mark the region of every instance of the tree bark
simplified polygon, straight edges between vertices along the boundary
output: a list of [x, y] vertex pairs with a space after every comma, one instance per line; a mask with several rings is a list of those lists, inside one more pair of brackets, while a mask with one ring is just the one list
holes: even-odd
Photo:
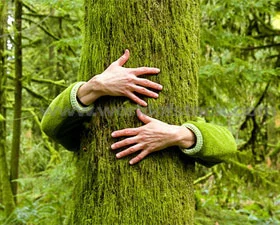
[[15, 203], [18, 199], [16, 198], [18, 186], [16, 181], [14, 181], [18, 178], [19, 168], [20, 146], [21, 124], [21, 119], [22, 97], [22, 37], [21, 33], [22, 21], [21, 22], [22, 14], [22, 4], [21, 0], [15, 0], [15, 35], [14, 39], [15, 47], [15, 83], [14, 106], [14, 110], [13, 131], [11, 157], [10, 178], [12, 182], [12, 190], [14, 197]]
[[7, 1], [3, 1], [0, 5], [0, 114], [4, 118], [1, 120], [0, 118], [0, 138], [1, 136], [0, 145], [0, 187], [1, 185], [0, 201], [4, 207], [5, 212], [6, 216], [10, 215], [15, 207], [11, 188], [11, 184], [9, 178], [9, 174], [8, 165], [6, 157], [6, 124], [5, 120], [6, 116], [5, 103], [6, 103], [5, 92], [5, 88], [7, 79], [6, 66], [6, 55], [5, 55], [7, 36]]
[[[82, 141], [81, 150], [78, 154], [76, 187], [73, 196], [73, 209], [68, 224], [120, 224], [124, 225], [139, 224], [193, 224], [194, 204], [193, 184], [194, 174], [194, 161], [186, 156], [177, 148], [171, 148], [152, 154], [136, 165], [132, 166], [128, 164], [130, 157], [124, 159], [116, 160], [115, 153], [110, 151], [110, 145], [115, 141], [111, 137], [111, 131], [128, 127], [141, 126], [135, 115], [135, 111], [138, 106], [124, 98], [103, 97], [95, 103], [95, 112]], [[112, 62], [118, 58], [126, 48], [130, 50], [131, 54], [127, 67], [151, 66], [160, 68], [161, 72], [158, 76], [148, 77], [161, 84], [165, 87], [157, 100], [148, 99], [148, 107], [142, 110], [149, 115], [168, 123], [179, 125], [194, 117], [197, 104], [198, 93], [199, 29], [200, 23], [199, 0], [184, 0], [180, 1], [168, 0], [124, 0], [120, 1], [108, 0], [85, 0], [84, 41], [79, 80], [88, 80], [92, 75], [100, 73]]]

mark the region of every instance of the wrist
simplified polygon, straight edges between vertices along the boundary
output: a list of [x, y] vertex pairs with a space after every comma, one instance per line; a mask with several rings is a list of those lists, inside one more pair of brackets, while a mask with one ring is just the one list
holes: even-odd
[[81, 86], [80, 87], [77, 92], [77, 98], [79, 102], [81, 102], [82, 105], [90, 105], [103, 95], [99, 89], [100, 85], [95, 77], [92, 78], [92, 79], [85, 83]]
[[192, 147], [196, 142], [196, 137], [194, 133], [189, 129], [183, 126], [175, 126], [175, 136], [174, 141], [175, 139], [175, 145], [183, 149], [187, 149]]
[[70, 94], [70, 102], [73, 109], [79, 113], [89, 113], [93, 108], [93, 106], [88, 106], [86, 107], [84, 106], [80, 103], [78, 98], [77, 95], [79, 88], [87, 82], [77, 82], [72, 88]]
[[182, 151], [183, 152], [188, 155], [195, 155], [199, 152], [201, 151], [203, 144], [203, 137], [201, 132], [194, 124], [190, 123], [185, 123], [181, 126], [187, 130], [192, 132], [192, 133], [195, 137], [195, 144], [192, 145], [187, 148], [180, 147]]

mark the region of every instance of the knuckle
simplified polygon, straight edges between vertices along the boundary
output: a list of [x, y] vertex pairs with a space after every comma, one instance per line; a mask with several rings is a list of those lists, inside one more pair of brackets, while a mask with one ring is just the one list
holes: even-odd
[[144, 142], [146, 138], [144, 136], [142, 132], [141, 136], [140, 134], [138, 138], [141, 143], [145, 144], [145, 142]]
[[122, 146], [126, 146], [127, 144], [127, 140], [123, 140], [122, 142]]
[[146, 150], [147, 154], [148, 154], [152, 153], [152, 149], [149, 148]]
[[147, 143], [143, 143], [142, 146], [145, 150], [148, 146], [148, 144]]
[[141, 72], [146, 72], [146, 67], [141, 67]]
[[142, 73], [140, 74], [145, 73], [146, 69], [146, 67], [140, 67], [139, 69], [139, 73]]
[[131, 91], [128, 89], [124, 89], [122, 92], [123, 95], [128, 96], [129, 96]]
[[138, 100], [136, 96], [132, 96], [132, 98], [131, 99], [136, 102]]
[[140, 91], [141, 93], [145, 93], [146, 91], [147, 90], [143, 87], [140, 87]]
[[128, 149], [129, 154], [130, 153], [134, 153], [135, 151], [136, 150], [132, 147]]
[[143, 83], [145, 86], [149, 85], [149, 82], [146, 78], [145, 80], [144, 78]]
[[129, 76], [128, 75], [127, 80], [128, 83], [132, 83], [134, 80], [135, 79], [131, 76]]
[[145, 157], [142, 155], [137, 155], [136, 157], [137, 161], [139, 161], [143, 159]]

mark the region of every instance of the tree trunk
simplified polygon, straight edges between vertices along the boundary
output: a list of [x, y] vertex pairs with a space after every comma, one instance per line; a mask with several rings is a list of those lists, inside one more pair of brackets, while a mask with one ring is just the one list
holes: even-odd
[[[124, 159], [116, 160], [115, 153], [110, 151], [110, 145], [115, 141], [111, 137], [111, 131], [128, 127], [141, 126], [135, 115], [136, 105], [127, 99], [109, 97], [105, 97], [98, 100], [95, 105], [96, 112], [93, 116], [89, 131], [85, 132], [78, 158], [77, 167], [77, 184], [73, 197], [73, 208], [69, 224], [120, 224], [124, 225], [139, 224], [193, 224], [194, 204], [193, 184], [194, 172], [194, 161], [182, 154], [178, 148], [171, 148], [152, 154], [136, 165], [132, 166], [128, 164], [130, 157]], [[110, 0], [85, 0], [85, 33], [79, 80], [87, 80], [94, 74], [101, 73], [110, 63], [118, 58], [127, 47], [132, 54], [126, 67], [152, 66], [161, 68], [161, 72], [158, 76], [148, 77], [163, 85], [164, 89], [157, 100], [148, 99], [147, 114], [170, 124], [181, 124], [194, 116], [198, 95], [199, 27], [199, 0], [184, 0], [180, 1], [168, 0], [124, 0], [120, 1]]]
[[0, 114], [3, 117], [0, 121], [0, 167], [0, 187], [1, 185], [0, 201], [5, 208], [4, 208], [6, 216], [10, 215], [14, 208], [14, 202], [9, 178], [9, 174], [6, 156], [6, 124], [5, 119], [6, 115], [5, 104], [5, 88], [7, 79], [6, 66], [6, 57], [5, 55], [7, 36], [6, 37], [7, 32], [6, 25], [7, 27], [7, 1], [3, 1], [0, 5]]
[[15, 45], [15, 83], [14, 110], [13, 133], [12, 143], [11, 160], [11, 164], [10, 175], [12, 183], [12, 191], [14, 195], [14, 199], [16, 203], [16, 198], [18, 186], [16, 181], [13, 181], [18, 178], [19, 166], [20, 145], [21, 123], [21, 118], [22, 96], [22, 40], [21, 29], [22, 23], [21, 19], [22, 15], [22, 4], [21, 0], [15, 0], [15, 35], [14, 39]]

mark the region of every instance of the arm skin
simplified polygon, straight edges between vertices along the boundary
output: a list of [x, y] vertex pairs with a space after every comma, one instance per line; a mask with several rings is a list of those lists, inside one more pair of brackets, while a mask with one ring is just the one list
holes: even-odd
[[[139, 78], [142, 74], [157, 74], [161, 71], [157, 68], [146, 67], [132, 68], [124, 68], [123, 66], [129, 58], [129, 52], [127, 49], [123, 56], [114, 62], [102, 73], [93, 77], [89, 81], [82, 84], [76, 83], [70, 86], [54, 99], [45, 113], [42, 120], [42, 128], [46, 134], [61, 144], [67, 149], [71, 151], [78, 151], [80, 148], [80, 136], [84, 130], [84, 123], [90, 120], [94, 102], [103, 95], [116, 96], [126, 96], [136, 103], [142, 106], [147, 106], [147, 103], [133, 93], [138, 93], [153, 98], [157, 98], [158, 94], [146, 88], [151, 88], [157, 90], [161, 90], [162, 86], [147, 79]], [[130, 160], [130, 164], [134, 164], [140, 161], [152, 152], [159, 151], [170, 146], [177, 146], [182, 149], [184, 153], [188, 154], [204, 165], [211, 166], [220, 162], [225, 161], [235, 153], [236, 149], [236, 144], [231, 134], [227, 129], [211, 124], [199, 122], [188, 122], [196, 127], [203, 136], [203, 146], [199, 136], [195, 135], [193, 131], [185, 126], [170, 125], [147, 116], [137, 109], [137, 117], [145, 124], [137, 128], [129, 128], [113, 132], [112, 137], [126, 137], [125, 139], [112, 145], [112, 150], [118, 149], [126, 146], [133, 145], [115, 156], [121, 158], [129, 155], [135, 152], [140, 152], [136, 157]], [[82, 107], [77, 101], [77, 97], [83, 105], [90, 105], [87, 107]], [[201, 144], [197, 151], [192, 151], [199, 143]]]
[[127, 136], [124, 140], [114, 143], [111, 147], [112, 150], [114, 150], [128, 146], [131, 146], [126, 149], [116, 154], [116, 158], [121, 158], [127, 156], [136, 152], [140, 151], [140, 153], [134, 158], [129, 161], [130, 165], [137, 163], [151, 153], [157, 151], [159, 151], [172, 146], [177, 146], [183, 148], [189, 148], [195, 144], [195, 140], [196, 138], [193, 132], [186, 128], [182, 126], [170, 125], [160, 121], [152, 118], [144, 114], [137, 108], [137, 116], [145, 125], [137, 128], [128, 128], [121, 130], [112, 132], [112, 137], [117, 138]]
[[191, 148], [196, 144], [196, 138], [193, 132], [183, 126], [171, 125], [152, 118], [144, 114], [138, 109], [137, 114], [138, 118], [145, 124], [143, 126], [136, 128], [127, 128], [122, 130], [114, 131], [111, 136], [115, 138], [122, 137], [127, 137], [124, 139], [115, 143], [110, 147], [114, 150], [128, 146], [126, 149], [116, 154], [117, 159], [127, 156], [136, 152], [140, 152], [136, 157], [132, 158], [129, 162], [131, 165], [139, 162], [152, 152], [159, 151], [171, 146], [177, 146], [182, 149], [188, 155], [188, 148], [192, 157], [196, 158], [197, 162], [209, 167], [218, 163], [225, 161], [233, 156], [236, 152], [237, 147], [234, 139], [230, 132], [226, 128], [219, 126], [203, 122], [187, 122], [194, 125], [195, 125], [201, 133], [203, 138], [203, 144], [200, 150], [194, 154], [191, 152]]
[[79, 86], [78, 85], [77, 95], [73, 97], [72, 89], [77, 87], [77, 83], [73, 84], [65, 90], [53, 100], [44, 115], [41, 123], [43, 131], [49, 136], [61, 144], [67, 149], [73, 151], [78, 151], [80, 144], [80, 135], [83, 131], [83, 124], [91, 118], [89, 117], [92, 107], [82, 109], [82, 106], [79, 106], [76, 97], [84, 105], [92, 105], [96, 100], [102, 96], [125, 96], [141, 106], [147, 106], [147, 103], [134, 94], [137, 93], [149, 97], [156, 98], [159, 96], [156, 92], [149, 90], [149, 88], [160, 91], [163, 87], [161, 85], [144, 78], [140, 78], [141, 75], [156, 75], [161, 71], [157, 68], [149, 67], [127, 68], [122, 66], [128, 61], [130, 54], [128, 50], [125, 50], [125, 52], [119, 59], [114, 62], [102, 73], [93, 77], [88, 81]]
[[129, 52], [130, 51], [126, 50], [123, 56], [114, 62], [101, 74], [97, 75], [92, 78], [79, 89], [77, 95], [80, 101], [85, 105], [89, 105], [93, 104], [96, 100], [102, 96], [124, 96], [129, 98], [136, 103], [142, 106], [147, 106], [147, 103], [134, 94], [135, 92], [142, 95], [153, 98], [157, 98], [158, 94], [146, 88], [151, 88], [155, 90], [162, 90], [162, 86], [158, 84], [147, 79], [137, 77], [146, 74], [150, 75], [157, 74], [161, 71], [157, 68], [147, 67], [131, 68], [127, 68], [123, 67], [129, 58]]

